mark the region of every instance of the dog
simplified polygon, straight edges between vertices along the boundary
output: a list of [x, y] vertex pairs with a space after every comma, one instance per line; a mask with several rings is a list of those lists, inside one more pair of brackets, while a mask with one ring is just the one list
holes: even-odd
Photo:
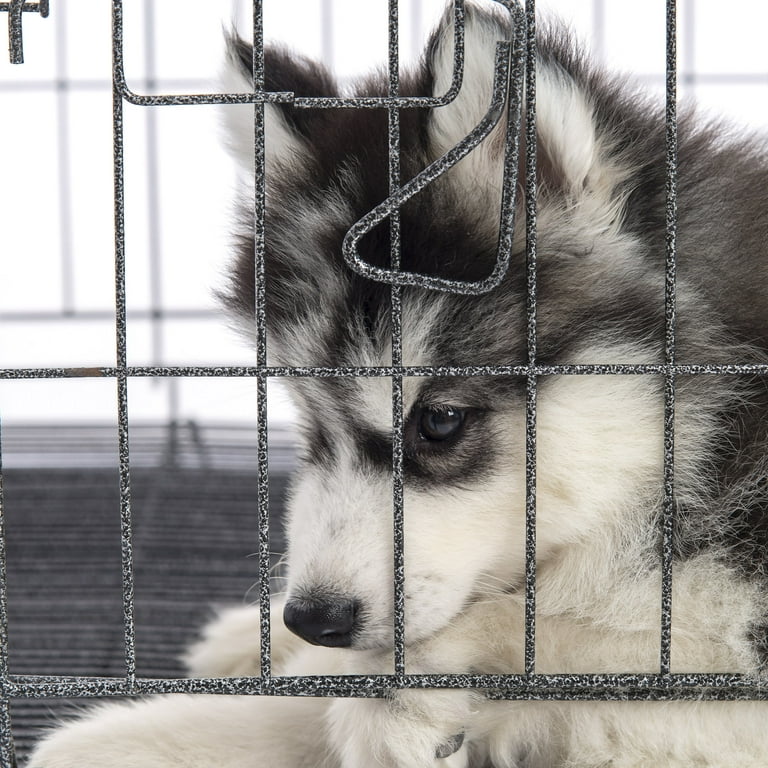
[[[275, 698], [179, 695], [105, 706], [50, 734], [31, 757], [31, 768], [211, 768], [542, 768], [768, 766], [768, 709], [757, 701], [490, 701], [481, 691], [402, 689], [385, 698]], [[560, 24], [538, 31], [537, 90], [537, 365], [665, 365], [665, 135], [664, 106], [592, 64]], [[536, 395], [536, 672], [659, 674], [665, 422], [664, 375], [540, 375]], [[403, 376], [404, 632], [406, 673], [522, 673], [525, 669], [526, 375]], [[390, 377], [288, 378], [304, 449], [288, 506], [288, 588], [270, 616], [275, 674], [388, 674], [393, 670], [393, 421]], [[386, 367], [393, 365], [391, 286], [349, 270], [341, 251], [349, 227], [390, 196], [386, 109], [301, 109], [275, 103], [266, 105], [266, 335], [269, 366]], [[760, 370], [726, 375], [689, 372], [676, 375], [671, 672], [736, 673], [759, 679], [768, 658], [766, 567], [768, 536], [768, 388]], [[762, 141], [687, 111], [679, 118], [675, 363], [683, 365], [765, 364], [768, 359], [768, 224], [768, 156]], [[503, 119], [482, 144], [400, 207], [401, 271], [473, 283], [490, 275], [496, 261], [505, 149]], [[520, 192], [509, 268], [497, 288], [477, 296], [406, 285], [401, 292], [403, 366], [527, 366], [525, 210]], [[492, 101], [495, 43], [514, 36], [508, 12], [490, 1], [466, 7], [464, 76], [457, 97], [442, 107], [400, 110], [400, 176], [407, 181], [461, 142], [483, 119]], [[227, 142], [240, 163], [244, 181], [237, 251], [224, 303], [254, 340], [254, 226], [249, 220], [253, 185], [253, 107], [226, 106]], [[186, 656], [192, 677], [258, 675], [260, 612], [247, 606], [223, 612]], [[304, 96], [387, 95], [386, 77], [373, 75], [345, 92], [323, 66], [276, 47], [265, 52], [265, 89]], [[453, 71], [453, 14], [446, 12], [415, 69], [401, 77], [400, 96], [440, 96], [449, 90]], [[227, 91], [252, 90], [251, 47], [234, 37], [229, 44]], [[360, 257], [372, 267], [390, 267], [390, 228], [386, 220], [359, 240]]]

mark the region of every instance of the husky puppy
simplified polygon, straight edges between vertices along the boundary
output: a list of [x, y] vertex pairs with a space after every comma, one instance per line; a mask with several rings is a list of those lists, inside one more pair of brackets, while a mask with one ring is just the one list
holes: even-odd
[[[178, 696], [104, 707], [52, 734], [32, 757], [31, 768], [211, 768], [427, 768], [768, 766], [768, 710], [761, 702], [495, 702], [468, 690], [402, 690], [385, 700]], [[540, 32], [537, 77], [538, 183], [538, 364], [664, 364], [665, 134], [662, 107], [591, 65], [562, 29]], [[664, 441], [663, 376], [541, 375], [537, 406], [537, 576], [536, 671], [543, 673], [658, 673], [660, 650], [660, 542]], [[408, 673], [520, 673], [524, 670], [525, 377], [406, 377], [404, 383], [405, 644]], [[393, 671], [392, 398], [389, 378], [290, 379], [305, 451], [289, 503], [289, 573], [287, 595], [272, 616], [274, 669], [278, 674], [385, 673]], [[390, 366], [391, 356], [390, 287], [352, 273], [340, 255], [348, 228], [388, 196], [387, 115], [384, 109], [301, 110], [273, 104], [266, 109], [266, 298], [269, 364], [281, 366]], [[689, 374], [676, 377], [672, 671], [760, 674], [767, 659], [766, 541], [768, 530], [768, 394], [763, 376]], [[677, 364], [765, 363], [768, 346], [767, 156], [759, 142], [685, 115], [679, 124]], [[406, 204], [401, 211], [402, 270], [475, 281], [489, 274], [496, 258], [504, 142], [500, 127], [482, 145]], [[500, 286], [484, 296], [465, 296], [410, 287], [402, 290], [403, 365], [452, 366], [527, 364], [524, 217], [518, 196], [518, 220], [510, 267]], [[442, 108], [401, 110], [401, 175], [406, 181], [461, 141], [481, 120], [491, 101], [495, 42], [513, 35], [506, 13], [490, 2], [466, 8], [464, 77], [457, 99]], [[258, 674], [259, 611], [241, 607], [222, 614], [187, 656], [194, 677]], [[324, 67], [277, 48], [266, 51], [266, 89], [332, 97], [341, 90]], [[447, 12], [416, 70], [402, 78], [400, 95], [443, 95], [453, 71], [453, 28]], [[239, 250], [226, 300], [253, 338], [253, 229], [244, 203]], [[228, 141], [243, 167], [245, 201], [252, 192], [252, 107], [227, 107]], [[251, 49], [240, 40], [230, 42], [228, 89], [250, 90]], [[386, 221], [360, 242], [361, 255], [371, 265], [389, 266], [389, 227]], [[354, 87], [357, 94], [387, 95], [385, 78], [374, 76]]]

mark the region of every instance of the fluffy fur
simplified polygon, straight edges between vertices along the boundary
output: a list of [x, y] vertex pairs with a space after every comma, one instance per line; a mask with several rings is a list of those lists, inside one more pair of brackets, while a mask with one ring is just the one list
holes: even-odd
[[[270, 699], [178, 696], [104, 707], [45, 739], [31, 760], [31, 768], [267, 766], [271, 768], [500, 768], [768, 766], [767, 709], [760, 703], [491, 702], [469, 691], [400, 691], [387, 700]], [[539, 35], [538, 358], [539, 363], [659, 363], [664, 361], [664, 127], [661, 107], [591, 66], [565, 32], [554, 26]], [[542, 376], [538, 396], [537, 503], [537, 671], [586, 673], [658, 671], [660, 598], [659, 536], [663, 442], [663, 394], [659, 376]], [[405, 379], [405, 611], [408, 672], [521, 672], [523, 667], [524, 481], [524, 381], [513, 377]], [[390, 291], [347, 270], [339, 250], [347, 228], [387, 196], [387, 118], [383, 110], [301, 110], [268, 106], [266, 259], [269, 364], [363, 366], [391, 364]], [[344, 599], [355, 603], [354, 626], [335, 648], [312, 647], [287, 631], [277, 610], [273, 620], [274, 667], [282, 674], [390, 672], [392, 633], [391, 386], [388, 379], [290, 380], [305, 449], [289, 505], [289, 606]], [[768, 401], [763, 377], [682, 375], [677, 382], [672, 671], [761, 673], [765, 664]], [[768, 194], [766, 155], [760, 143], [686, 115], [679, 122], [678, 363], [765, 362], [768, 348], [765, 199]], [[493, 134], [484, 145], [403, 207], [403, 269], [467, 281], [487, 276], [495, 259], [503, 145]], [[518, 223], [511, 267], [501, 286], [488, 296], [467, 297], [410, 289], [403, 290], [404, 364], [469, 365], [526, 363], [524, 227]], [[465, 80], [455, 102], [433, 110], [402, 110], [402, 177], [408, 179], [460, 140], [481, 118], [490, 101], [494, 41], [511, 37], [507, 19], [491, 6], [467, 7]], [[188, 655], [192, 676], [257, 674], [258, 611], [248, 607], [223, 614]], [[316, 64], [275, 48], [266, 52], [266, 89], [324, 97], [341, 92], [330, 74]], [[452, 68], [452, 27], [447, 13], [417, 70], [402, 78], [401, 95], [443, 94]], [[251, 227], [244, 222], [227, 302], [252, 337], [254, 281]], [[252, 108], [227, 107], [228, 140], [242, 166], [247, 199], [252, 147]], [[249, 90], [250, 47], [235, 39], [230, 46], [230, 89]], [[461, 412], [462, 427], [445, 441], [426, 438], [423, 416]], [[390, 233], [386, 222], [360, 243], [367, 262], [387, 266]], [[360, 94], [387, 93], [380, 76], [357, 84]]]

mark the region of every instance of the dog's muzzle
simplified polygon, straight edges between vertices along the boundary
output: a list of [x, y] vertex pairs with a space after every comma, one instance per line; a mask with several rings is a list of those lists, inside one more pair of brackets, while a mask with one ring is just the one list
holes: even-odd
[[306, 597], [292, 597], [285, 604], [283, 615], [285, 625], [294, 633], [311, 644], [329, 647], [350, 647], [358, 624], [359, 605], [356, 600], [332, 595], [313, 595]]

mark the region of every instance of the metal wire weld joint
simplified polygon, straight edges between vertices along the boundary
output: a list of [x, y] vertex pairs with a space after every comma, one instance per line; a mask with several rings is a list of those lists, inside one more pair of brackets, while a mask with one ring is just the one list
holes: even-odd
[[9, 39], [9, 56], [11, 64], [20, 64], [24, 63], [23, 52], [22, 21], [22, 12], [38, 12], [45, 19], [49, 14], [49, 0], [42, 0], [36, 3], [26, 3], [21, 0], [10, 0], [10, 2], [0, 3], [0, 11], [9, 13], [8, 21]]

